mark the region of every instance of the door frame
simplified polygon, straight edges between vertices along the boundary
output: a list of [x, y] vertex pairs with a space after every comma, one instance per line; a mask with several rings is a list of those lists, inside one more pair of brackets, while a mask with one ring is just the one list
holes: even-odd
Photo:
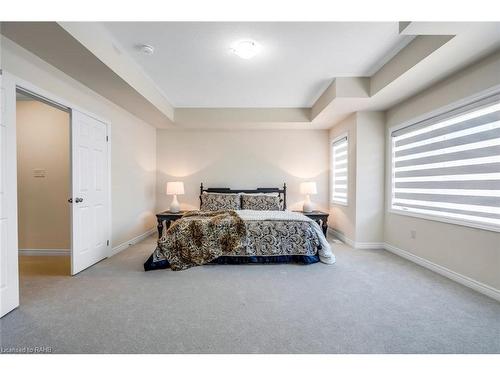
[[[107, 232], [109, 241], [106, 251], [106, 256], [109, 257], [112, 253], [112, 241], [111, 234], [112, 223], [111, 168], [111, 151], [112, 145], [111, 122], [99, 115], [97, 115], [73, 103], [12, 74], [5, 70], [2, 70], [2, 80], [10, 82], [15, 87], [14, 94], [16, 96], [16, 90], [19, 89], [26, 91], [41, 99], [69, 109], [70, 113], [70, 189], [72, 192], [72, 175], [73, 171], [72, 164], [72, 158], [73, 146], [71, 137], [72, 131], [72, 111], [76, 110], [93, 118], [105, 124], [108, 138], [107, 149], [108, 167], [107, 165], [108, 201], [109, 202], [108, 209]], [[14, 106], [14, 108], [5, 108], [5, 113], [12, 110], [13, 116], [5, 117], [6, 132], [10, 138], [16, 140], [17, 128], [16, 114], [16, 101], [14, 97], [9, 100], [2, 99], [2, 103], [9, 103], [9, 106]], [[17, 193], [17, 178], [12, 181], [5, 181], [5, 189], [8, 190], [7, 185], [13, 191]], [[16, 221], [17, 217], [18, 204], [16, 195], [16, 199], [13, 205], [15, 213]], [[10, 146], [14, 149], [13, 153], [17, 156], [17, 142]], [[18, 257], [18, 238], [16, 238], [15, 256]], [[15, 163], [15, 169], [17, 174], [17, 157], [13, 160], [6, 163]], [[73, 218], [71, 212], [71, 230], [73, 233]], [[71, 240], [71, 256], [73, 253], [73, 244]], [[15, 252], [14, 249], [7, 249], [7, 251]], [[19, 278], [19, 270], [17, 270], [17, 278]], [[14, 124], [9, 123], [13, 118]], [[15, 226], [17, 235], [17, 222]], [[8, 94], [4, 90], [2, 94]]]

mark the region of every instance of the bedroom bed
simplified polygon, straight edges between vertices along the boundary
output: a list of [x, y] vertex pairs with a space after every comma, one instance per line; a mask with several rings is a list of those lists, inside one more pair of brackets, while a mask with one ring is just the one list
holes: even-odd
[[335, 258], [320, 226], [314, 221], [302, 214], [286, 210], [286, 184], [281, 188], [259, 188], [254, 190], [221, 188], [204, 188], [202, 183], [200, 189], [200, 210], [188, 212], [170, 226], [159, 240], [156, 248], [144, 265], [145, 271], [169, 268], [173, 270], [181, 270], [204, 264], [290, 263], [309, 264], [319, 262], [330, 264], [335, 263]]

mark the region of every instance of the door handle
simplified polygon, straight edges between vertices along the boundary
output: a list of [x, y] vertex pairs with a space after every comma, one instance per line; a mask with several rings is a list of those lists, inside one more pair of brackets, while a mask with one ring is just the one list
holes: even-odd
[[79, 203], [83, 202], [83, 198], [76, 197], [78, 198], [75, 199], [75, 203]]

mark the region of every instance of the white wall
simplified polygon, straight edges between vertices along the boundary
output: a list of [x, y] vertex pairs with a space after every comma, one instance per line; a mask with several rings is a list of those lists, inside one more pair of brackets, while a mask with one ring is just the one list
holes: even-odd
[[7, 39], [2, 37], [2, 68], [6, 71], [76, 105], [100, 116], [111, 122], [111, 136], [112, 154], [111, 158], [112, 178], [112, 245], [115, 246], [127, 241], [153, 228], [155, 224], [155, 181], [156, 159], [156, 129], [107, 100], [73, 79]]
[[333, 127], [330, 131], [330, 144], [338, 137], [346, 133], [348, 134], [348, 202], [347, 206], [331, 202], [329, 225], [339, 234], [344, 236], [346, 241], [355, 246], [367, 246], [371, 244], [379, 244], [383, 243], [384, 205], [384, 180], [385, 160], [384, 156], [385, 132], [384, 114], [380, 112], [358, 112], [353, 114]]
[[[70, 195], [70, 114], [41, 102], [32, 100], [26, 101], [21, 100], [16, 103], [17, 154], [18, 198], [18, 241], [20, 249], [70, 249], [70, 212], [67, 200]], [[34, 171], [42, 168], [45, 172], [43, 177], [35, 176]]]
[[384, 198], [385, 188], [384, 184], [385, 162], [385, 117], [383, 112], [358, 112], [357, 114], [356, 149], [357, 159], [356, 167], [356, 243], [373, 244], [381, 244], [383, 241], [384, 232], [383, 228], [384, 224]]
[[[385, 242], [410, 253], [453, 271], [500, 290], [500, 233], [440, 222], [410, 217], [392, 213], [386, 211], [385, 220]], [[440, 108], [448, 108], [467, 98], [482, 93], [500, 89], [500, 52], [499, 52], [435, 85], [416, 96], [387, 111], [387, 132], [393, 126], [415, 119], [425, 118]], [[390, 182], [390, 168], [386, 169], [386, 187]], [[411, 230], [416, 230], [416, 238], [412, 239], [410, 235]], [[387, 163], [389, 163], [389, 150], [387, 146]]]
[[299, 192], [299, 184], [303, 181], [317, 181], [318, 195], [312, 196], [312, 200], [317, 204], [317, 209], [328, 210], [328, 168], [329, 164], [328, 131], [324, 130], [267, 130], [187, 131], [157, 130], [157, 162], [158, 166], [157, 187], [158, 210], [168, 209], [171, 198], [165, 195], [165, 184], [169, 181], [179, 180], [185, 183], [185, 195], [179, 197], [182, 209], [199, 209], [199, 186], [202, 181], [205, 187], [222, 187], [254, 189], [258, 187], [280, 187], [287, 182], [287, 201], [289, 209], [300, 209], [304, 198]]

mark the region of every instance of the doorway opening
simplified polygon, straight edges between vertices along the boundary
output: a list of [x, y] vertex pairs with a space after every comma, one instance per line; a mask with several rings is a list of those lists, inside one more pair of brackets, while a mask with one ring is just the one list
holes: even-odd
[[[2, 283], [0, 290], [0, 318], [19, 306], [20, 280], [26, 286], [25, 293], [38, 293], [34, 285], [43, 285], [44, 276], [55, 274], [65, 277], [79, 273], [108, 257], [111, 251], [111, 123], [74, 105], [3, 70], [0, 75], [1, 97], [0, 138], [0, 272]], [[51, 133], [43, 127], [45, 116], [29, 110], [29, 106], [42, 108], [64, 118], [58, 132]], [[31, 163], [25, 168], [23, 164], [25, 151], [38, 153], [27, 158]], [[63, 173], [55, 185], [46, 186], [56, 173]], [[64, 139], [60, 144], [54, 144], [57, 138]], [[53, 260], [61, 260], [60, 265], [55, 264]], [[48, 123], [55, 123], [47, 115]], [[50, 160], [43, 159], [49, 155], [53, 155]], [[50, 242], [42, 242], [49, 238]], [[61, 258], [47, 258], [57, 256]]]
[[30, 281], [39, 276], [69, 276], [71, 272], [71, 208], [68, 202], [71, 192], [71, 113], [69, 109], [18, 88], [16, 92], [16, 132], [17, 154], [17, 173], [19, 270], [22, 294], [24, 284], [33, 285]]

